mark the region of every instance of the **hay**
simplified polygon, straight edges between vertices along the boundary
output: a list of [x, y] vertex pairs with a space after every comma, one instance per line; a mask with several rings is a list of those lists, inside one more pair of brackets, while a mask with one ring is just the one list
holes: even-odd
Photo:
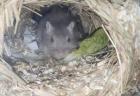
[[[99, 67], [98, 71], [95, 71], [94, 75], [98, 75], [96, 76], [103, 75], [106, 69], [107, 70], [111, 71], [111, 76], [105, 75], [103, 76], [107, 76], [110, 78], [107, 78], [106, 82], [105, 82], [101, 80], [97, 84], [105, 83], [105, 87], [104, 85], [102, 89], [100, 86], [96, 86], [97, 88], [95, 89], [101, 89], [96, 91], [92, 89], [92, 94], [90, 90], [87, 86], [80, 88], [79, 88], [71, 95], [69, 96], [118, 96], [122, 93], [127, 89], [136, 85], [137, 82], [139, 82], [138, 75], [139, 77], [139, 61], [140, 57], [139, 52], [140, 47], [139, 44], [139, 29], [139, 24], [140, 18], [139, 16], [140, 12], [138, 4], [138, 1], [134, 0], [126, 0], [125, 2], [121, 2], [117, 1], [112, 3], [108, 2], [113, 0], [57, 0], [31, 0], [33, 1], [25, 0], [1, 0], [0, 5], [0, 21], [1, 19], [0, 26], [0, 41], [2, 45], [3, 43], [3, 35], [5, 31], [5, 30], [12, 26], [13, 26], [14, 19], [15, 17], [16, 21], [15, 31], [16, 33], [17, 26], [20, 19], [21, 9], [23, 6], [27, 9], [31, 10], [36, 13], [34, 10], [35, 9], [39, 10], [39, 7], [41, 7], [45, 5], [50, 5], [59, 2], [66, 4], [70, 3], [75, 5], [80, 10], [85, 9], [84, 12], [85, 12], [83, 17], [87, 15], [91, 17], [91, 20], [87, 20], [84, 17], [85, 21], [90, 21], [93, 25], [94, 21], [94, 17], [92, 12], [90, 14], [90, 11], [94, 11], [97, 15], [98, 14], [103, 22], [102, 25], [104, 29], [116, 50], [119, 65], [112, 65], [107, 62], [111, 62], [112, 58], [117, 58], [113, 56], [106, 61], [107, 60], [102, 60], [101, 65], [104, 67]], [[9, 67], [6, 66], [5, 63], [1, 62], [0, 65], [4, 67], [0, 67], [0, 75], [1, 80], [0, 85], [5, 87], [1, 87], [0, 90], [3, 93], [0, 93], [1, 96], [30, 96], [33, 94], [41, 96], [54, 96], [58, 95], [67, 96], [64, 91], [66, 91], [67, 90], [56, 89], [48, 85], [47, 86], [39, 85], [24, 85], [23, 81], [16, 76]], [[97, 28], [100, 24], [101, 23], [97, 24], [96, 22], [95, 26], [89, 25], [87, 26], [93, 28], [93, 27]], [[0, 51], [2, 53], [3, 46], [1, 46]], [[82, 13], [78, 13], [82, 15], [84, 14]]]

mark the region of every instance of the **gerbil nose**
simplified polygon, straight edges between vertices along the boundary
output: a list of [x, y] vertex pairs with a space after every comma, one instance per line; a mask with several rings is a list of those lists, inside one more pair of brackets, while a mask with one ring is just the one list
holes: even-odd
[[78, 44], [75, 49], [79, 49], [80, 46]]

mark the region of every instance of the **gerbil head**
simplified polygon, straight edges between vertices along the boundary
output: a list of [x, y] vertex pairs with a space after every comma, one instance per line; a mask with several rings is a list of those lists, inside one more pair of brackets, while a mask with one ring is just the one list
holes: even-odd
[[64, 58], [67, 54], [78, 48], [79, 48], [79, 35], [78, 31], [75, 27], [75, 22], [71, 21], [67, 26], [59, 26], [59, 29], [58, 26], [53, 26], [48, 20], [46, 23], [46, 29], [44, 33], [46, 34], [43, 35], [44, 51], [52, 57], [57, 58], [55, 59], [60, 59]]

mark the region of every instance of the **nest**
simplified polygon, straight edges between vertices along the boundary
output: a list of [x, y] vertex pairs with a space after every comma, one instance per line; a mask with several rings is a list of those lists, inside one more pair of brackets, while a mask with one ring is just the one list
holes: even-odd
[[[0, 41], [2, 45], [0, 48], [1, 55], [5, 46], [4, 41], [4, 33], [12, 27], [12, 31], [15, 35], [18, 29], [19, 22], [21, 19], [21, 14], [24, 13], [23, 8], [27, 10], [36, 14], [41, 15], [35, 10], [39, 10], [46, 5], [51, 6], [49, 5], [60, 3], [58, 4], [70, 5], [73, 7], [70, 7], [78, 13], [82, 19], [82, 23], [89, 33], [93, 30], [101, 26], [104, 30], [111, 42], [116, 52], [112, 51], [113, 53], [106, 55], [104, 59], [100, 60], [96, 66], [88, 66], [87, 62], [84, 66], [84, 60], [82, 63], [83, 65], [78, 69], [85, 70], [78, 74], [75, 68], [73, 71], [73, 66], [79, 66], [72, 62], [71, 64], [60, 67], [59, 65], [55, 66], [56, 69], [60, 69], [62, 73], [66, 73], [63, 79], [57, 81], [54, 77], [54, 82], [43, 82], [35, 84], [29, 84], [23, 80], [16, 74], [14, 72], [10, 65], [1, 58], [0, 69], [0, 74], [1, 80], [0, 86], [1, 96], [33, 96], [31, 95], [38, 96], [74, 96], [118, 96], [128, 90], [129, 96], [133, 96], [129, 90], [133, 88], [137, 89], [139, 87], [135, 88], [139, 83], [139, 53], [140, 43], [139, 37], [140, 35], [139, 30], [139, 26], [138, 28], [140, 18], [139, 17], [140, 10], [139, 6], [139, 2], [135, 0], [126, 0], [122, 1], [116, 0], [118, 1], [112, 0], [76, 0], [30, 0], [32, 1], [26, 0], [2, 0], [0, 3], [0, 19], [1, 17], [0, 28], [1, 35]], [[78, 76], [74, 79], [73, 75], [69, 75], [70, 72], [76, 72], [71, 74]], [[90, 56], [86, 62], [91, 58]], [[47, 71], [52, 71], [51, 69]], [[137, 92], [139, 91], [132, 91]], [[20, 67], [22, 66], [17, 66]], [[81, 75], [82, 72], [82, 77]]]

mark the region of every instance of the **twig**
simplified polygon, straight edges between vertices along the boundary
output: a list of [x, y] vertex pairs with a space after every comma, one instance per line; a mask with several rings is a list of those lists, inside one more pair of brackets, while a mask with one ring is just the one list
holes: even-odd
[[[120, 69], [123, 68], [121, 67], [122, 63], [121, 63], [121, 59], [120, 58], [119, 52], [117, 48], [116, 45], [108, 33], [104, 25], [102, 24], [102, 27], [108, 37], [107, 35], [113, 46], [113, 45], [116, 51], [117, 57], [118, 58], [118, 62], [120, 66]], [[121, 73], [121, 81], [124, 81], [122, 80], [123, 77]], [[121, 90], [122, 90], [122, 86], [121, 86]], [[120, 70], [121, 72], [122, 73], [122, 70]], [[120, 84], [123, 85], [123, 84]], [[121, 82], [122, 83], [122, 82]]]
[[25, 8], [30, 11], [36, 14], [41, 17], [42, 17], [42, 15], [28, 7], [24, 6], [22, 7]]

